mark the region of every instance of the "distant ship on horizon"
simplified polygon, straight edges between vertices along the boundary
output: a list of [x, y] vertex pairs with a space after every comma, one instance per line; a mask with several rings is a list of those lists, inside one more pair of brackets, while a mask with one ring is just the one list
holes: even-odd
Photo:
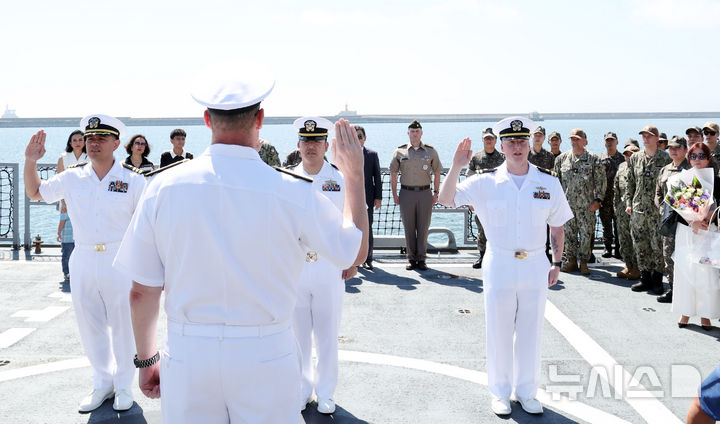
[[15, 109], [9, 109], [9, 105], [6, 104], [6, 109], [4, 113], [0, 118], [1, 119], [13, 119], [18, 118], [17, 114]]

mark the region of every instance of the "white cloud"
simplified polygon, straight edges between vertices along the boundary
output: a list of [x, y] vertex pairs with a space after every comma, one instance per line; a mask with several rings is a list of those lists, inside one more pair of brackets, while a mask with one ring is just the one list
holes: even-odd
[[716, 0], [633, 0], [634, 6], [632, 13], [634, 17], [640, 20], [654, 23], [659, 26], [669, 29], [692, 28], [717, 28], [720, 21], [720, 2]]

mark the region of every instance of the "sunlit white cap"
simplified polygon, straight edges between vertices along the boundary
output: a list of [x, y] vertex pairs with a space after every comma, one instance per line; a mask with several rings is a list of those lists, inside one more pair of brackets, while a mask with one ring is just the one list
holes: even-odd
[[272, 74], [260, 65], [250, 63], [236, 64], [218, 64], [202, 73], [198, 78], [191, 93], [194, 100], [204, 106], [211, 109], [228, 110], [239, 109], [257, 104], [266, 98], [274, 88], [275, 82]]
[[126, 134], [126, 126], [118, 119], [107, 115], [99, 114], [94, 114], [84, 117], [80, 122], [80, 128], [83, 128], [86, 136], [94, 134], [107, 135], [114, 135], [120, 139]]
[[333, 126], [332, 122], [325, 118], [316, 116], [308, 116], [299, 118], [294, 121], [293, 125], [298, 131], [298, 135], [301, 140], [305, 139], [312, 140], [316, 138], [327, 137]]
[[537, 128], [537, 124], [529, 118], [518, 116], [512, 116], [503, 119], [493, 126], [493, 131], [501, 140], [506, 139], [529, 139], [533, 131]]

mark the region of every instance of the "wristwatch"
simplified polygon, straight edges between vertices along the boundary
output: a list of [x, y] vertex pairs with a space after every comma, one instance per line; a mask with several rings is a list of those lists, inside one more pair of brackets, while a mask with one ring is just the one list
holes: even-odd
[[562, 267], [560, 266], [562, 266], [562, 262], [552, 262], [552, 266]]
[[139, 360], [136, 353], [133, 361], [136, 368], [145, 368], [153, 365], [159, 361], [160, 357], [159, 350], [155, 355], [150, 358], [142, 360]]

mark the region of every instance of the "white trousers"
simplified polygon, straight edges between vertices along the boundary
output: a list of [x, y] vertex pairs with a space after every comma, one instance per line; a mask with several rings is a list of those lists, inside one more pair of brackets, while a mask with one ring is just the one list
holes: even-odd
[[72, 278], [72, 289], [71, 294], [80, 336], [85, 352], [93, 369], [93, 384], [95, 389], [105, 390], [113, 387], [117, 390], [125, 389], [130, 391], [135, 373], [133, 358], [136, 351], [130, 315], [129, 294], [132, 282], [111, 267], [118, 247], [109, 247], [105, 252], [96, 252], [85, 247], [76, 245], [69, 262], [69, 267]]
[[496, 397], [509, 398], [513, 390], [520, 398], [535, 398], [540, 380], [541, 337], [547, 291], [547, 278], [550, 266], [544, 254], [523, 260], [519, 260], [505, 252], [497, 254], [488, 249], [483, 261], [485, 300], [487, 360], [488, 384], [490, 392]]
[[[342, 277], [342, 271], [323, 258], [318, 258], [317, 262], [305, 263], [302, 271], [298, 289], [298, 298], [294, 314], [293, 325], [301, 353], [302, 379], [300, 401], [304, 402], [311, 396], [314, 388], [318, 398], [332, 398], [338, 379], [338, 338], [345, 287]], [[312, 363], [312, 342], [314, 338], [317, 355], [317, 365], [315, 370]]]
[[[169, 323], [168, 329], [167, 352], [161, 360], [160, 371], [161, 406], [163, 423], [184, 424], [219, 424], [236, 423], [259, 424], [298, 424], [302, 419], [297, 405], [300, 382], [297, 347], [290, 323], [285, 323], [285, 329], [273, 334], [242, 337], [205, 333], [206, 335], [187, 335], [203, 333], [180, 331]], [[226, 326], [206, 326], [212, 330]]]

